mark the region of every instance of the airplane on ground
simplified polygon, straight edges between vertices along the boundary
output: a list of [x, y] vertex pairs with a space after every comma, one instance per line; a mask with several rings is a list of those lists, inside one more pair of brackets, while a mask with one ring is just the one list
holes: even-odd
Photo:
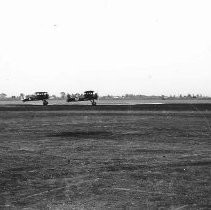
[[49, 94], [46, 92], [35, 92], [35, 94], [33, 95], [31, 95], [21, 100], [24, 102], [31, 101], [41, 101], [39, 100], [43, 101], [43, 105], [46, 106], [48, 105], [48, 101], [47, 101], [49, 98]]
[[93, 92], [95, 91], [85, 91], [84, 94], [80, 94], [82, 95], [78, 94], [72, 95], [68, 94], [67, 97], [67, 102], [71, 102], [86, 101], [90, 101], [93, 106], [95, 106], [98, 104], [94, 101], [98, 99], [98, 94], [96, 93]]

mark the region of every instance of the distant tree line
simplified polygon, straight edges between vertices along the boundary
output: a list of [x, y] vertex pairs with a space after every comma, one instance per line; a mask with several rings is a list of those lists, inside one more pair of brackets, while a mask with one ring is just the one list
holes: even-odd
[[[120, 96], [108, 95], [104, 96], [100, 96], [99, 99], [103, 99], [107, 100], [114, 99], [121, 100], [125, 99], [130, 100], [139, 100], [137, 99], [143, 100], [147, 99], [168, 100], [172, 100], [177, 99], [175, 100], [188, 99], [211, 99], [211, 97], [205, 96], [204, 96], [201, 94], [193, 94], [181, 95], [183, 94], [175, 95], [171, 95], [167, 96], [163, 95], [157, 96], [155, 95], [149, 96], [138, 94], [127, 94]], [[24, 98], [24, 97], [28, 97], [30, 95], [26, 95], [22, 93], [21, 93], [17, 96], [10, 96], [10, 97], [5, 93], [0, 93], [0, 100], [20, 100]], [[67, 99], [66, 98], [69, 93], [62, 92], [61, 91], [59, 96], [52, 94], [54, 95], [50, 95], [50, 99], [61, 100]], [[81, 94], [76, 93], [79, 95]]]
[[154, 95], [149, 96], [143, 95], [127, 94], [120, 96], [111, 96], [113, 95], [102, 96], [99, 98], [104, 99], [129, 99], [127, 100], [134, 99], [132, 100], [138, 99], [142, 100], [149, 99], [166, 100], [168, 99], [169, 100], [173, 99], [177, 100], [186, 99], [210, 99], [211, 97], [205, 96], [204, 96], [201, 94], [195, 94], [197, 95], [191, 94], [183, 95], [181, 94], [177, 96], [176, 95], [172, 95], [168, 96], [162, 95], [158, 96]]

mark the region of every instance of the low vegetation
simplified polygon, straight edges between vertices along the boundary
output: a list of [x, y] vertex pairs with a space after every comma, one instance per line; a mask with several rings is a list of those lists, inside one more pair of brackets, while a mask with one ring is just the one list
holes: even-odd
[[183, 111], [178, 112], [140, 111], [83, 111], [31, 111], [0, 112], [0, 205], [1, 209], [23, 208], [30, 209], [110, 209], [162, 209], [210, 209], [210, 177], [211, 158], [210, 154], [211, 112]]

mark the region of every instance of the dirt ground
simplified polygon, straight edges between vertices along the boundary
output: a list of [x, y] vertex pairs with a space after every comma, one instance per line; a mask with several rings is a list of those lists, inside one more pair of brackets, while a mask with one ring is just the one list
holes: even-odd
[[211, 188], [210, 184], [211, 170], [211, 111], [149, 111], [117, 110], [113, 111], [89, 110], [38, 110], [20, 111], [16, 110], [10, 111], [4, 109], [0, 110], [0, 209], [115, 209], [211, 209]]

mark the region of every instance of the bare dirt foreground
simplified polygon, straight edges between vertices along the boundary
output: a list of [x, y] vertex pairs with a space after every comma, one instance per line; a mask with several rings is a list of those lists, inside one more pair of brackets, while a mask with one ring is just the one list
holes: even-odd
[[211, 202], [210, 198], [211, 190], [210, 184], [211, 170], [211, 111], [204, 109], [200, 112], [199, 108], [185, 111], [170, 109], [153, 110], [149, 111], [134, 109], [130, 107], [117, 109], [105, 109], [97, 107], [87, 108], [66, 108], [57, 109], [52, 106], [46, 107], [22, 106], [18, 107], [0, 107], [0, 209], [128, 209], [211, 209]]

